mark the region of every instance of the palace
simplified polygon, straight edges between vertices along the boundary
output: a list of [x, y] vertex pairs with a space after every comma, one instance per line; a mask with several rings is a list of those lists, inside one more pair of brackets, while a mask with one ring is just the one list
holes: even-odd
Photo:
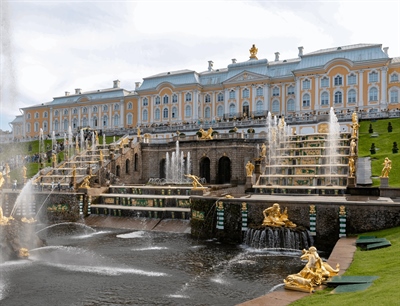
[[400, 78], [400, 57], [391, 58], [388, 54], [388, 48], [382, 48], [382, 44], [357, 44], [326, 49], [305, 53], [303, 47], [298, 47], [298, 58], [280, 60], [280, 54], [276, 51], [274, 60], [258, 59], [255, 44], [250, 50], [250, 56], [248, 60], [239, 63], [235, 58], [226, 68], [214, 69], [212, 60], [208, 62], [208, 69], [203, 72], [184, 70], [166, 72], [144, 78], [142, 83], [138, 82], [133, 90], [120, 88], [120, 80], [115, 80], [111, 88], [87, 91], [77, 88], [73, 94], [65, 91], [65, 95], [56, 97], [51, 101], [27, 107], [21, 109], [22, 115], [17, 116], [11, 124], [13, 128], [13, 135], [16, 139], [37, 137], [41, 128], [45, 134], [65, 134], [71, 126], [74, 133], [81, 127], [88, 127], [106, 132], [154, 127], [173, 126], [176, 132], [180, 126], [194, 125], [193, 134], [198, 131], [199, 124], [209, 125], [220, 122], [230, 123], [225, 128], [235, 127], [237, 122], [264, 119], [268, 113], [278, 116], [283, 116], [292, 124], [300, 124], [307, 118], [327, 114], [332, 106], [336, 113], [345, 116], [355, 111], [366, 114], [383, 114], [398, 113], [399, 108]]

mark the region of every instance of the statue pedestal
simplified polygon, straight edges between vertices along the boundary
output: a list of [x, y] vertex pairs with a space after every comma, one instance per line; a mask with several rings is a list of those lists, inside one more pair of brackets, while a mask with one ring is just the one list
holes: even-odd
[[356, 178], [354, 177], [348, 177], [348, 181], [347, 186], [350, 187], [355, 187]]
[[253, 177], [251, 176], [246, 176], [246, 180], [245, 187], [246, 190], [252, 188], [253, 182]]
[[389, 182], [388, 184], [389, 177], [380, 177], [380, 187], [387, 188], [389, 187]]

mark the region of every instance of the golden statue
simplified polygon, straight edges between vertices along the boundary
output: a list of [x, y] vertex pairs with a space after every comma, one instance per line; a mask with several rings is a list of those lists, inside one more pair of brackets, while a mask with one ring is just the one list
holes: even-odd
[[76, 153], [79, 153], [79, 144], [77, 140], [75, 143], [76, 144], [75, 147]]
[[247, 176], [250, 177], [254, 174], [253, 173], [255, 166], [249, 161], [248, 161], [245, 167], [246, 169]]
[[74, 164], [72, 171], [72, 177], [75, 178], [76, 176], [76, 165]]
[[264, 219], [262, 224], [263, 226], [282, 227], [282, 226], [287, 227], [296, 227], [296, 224], [295, 224], [288, 220], [287, 207], [282, 214], [280, 210], [280, 206], [278, 203], [274, 203], [273, 206], [272, 206], [268, 208], [263, 211]]
[[350, 155], [355, 155], [356, 151], [356, 144], [355, 139], [352, 139], [350, 143]]
[[262, 147], [260, 148], [262, 148], [261, 151], [261, 157], [266, 157], [266, 151], [267, 149], [265, 144], [263, 143]]
[[1, 205], [0, 208], [0, 225], [4, 225], [8, 224], [9, 218], [8, 218], [3, 215], [3, 211]]
[[[24, 178], [28, 177], [26, 175], [27, 171], [27, 167], [25, 166], [23, 166], [22, 169], [22, 174], [23, 178]], [[0, 186], [1, 188], [1, 183]]]
[[192, 179], [192, 183], [193, 189], [197, 189], [198, 187], [199, 186], [203, 188], [205, 187], [199, 182], [199, 180], [200, 178], [196, 176], [191, 174], [188, 174], [184, 176], [191, 178]]
[[354, 177], [355, 173], [355, 161], [353, 157], [350, 157], [349, 160], [349, 175], [350, 177]]
[[81, 183], [80, 188], [83, 188], [90, 189], [90, 181], [91, 175], [87, 175], [83, 180], [82, 185]]
[[303, 260], [307, 260], [307, 264], [305, 266], [300, 272], [296, 274], [292, 274], [288, 276], [284, 280], [285, 288], [287, 289], [305, 292], [314, 292], [313, 288], [322, 284], [322, 282], [328, 279], [333, 276], [337, 275], [339, 271], [339, 264], [336, 265], [336, 269], [333, 269], [329, 264], [325, 262], [320, 258], [316, 248], [312, 246], [307, 250], [303, 249], [303, 254], [300, 258]]
[[4, 180], [3, 175], [0, 171], [0, 189], [4, 183], [5, 179]]
[[249, 51], [250, 51], [250, 59], [258, 59], [256, 55], [257, 55], [258, 49], [258, 47], [257, 49], [254, 43]]
[[100, 157], [100, 161], [103, 161], [103, 153], [101, 149], [99, 153], [100, 155], [99, 159]]
[[389, 178], [387, 177], [389, 177], [389, 173], [392, 167], [392, 163], [390, 159], [387, 157], [386, 157], [383, 164], [381, 165], [385, 165], [384, 166], [382, 170], [381, 177]]
[[360, 126], [358, 123], [358, 117], [356, 112], [353, 112], [352, 117], [352, 128], [353, 130], [352, 137], [355, 138], [357, 137], [357, 132]]
[[141, 135], [141, 131], [139, 127], [137, 129], [137, 137], [140, 137]]
[[211, 127], [206, 131], [202, 128], [201, 127], [199, 131], [201, 134], [200, 139], [212, 140], [213, 138], [212, 136], [213, 130]]
[[8, 163], [6, 163], [5, 170], [6, 178], [9, 178], [10, 177], [9, 172], [10, 174], [10, 168]]
[[120, 143], [120, 148], [122, 148], [127, 144], [129, 143], [129, 139], [126, 137], [122, 139]]
[[55, 166], [56, 163], [57, 157], [57, 156], [54, 152], [52, 155], [52, 160]]

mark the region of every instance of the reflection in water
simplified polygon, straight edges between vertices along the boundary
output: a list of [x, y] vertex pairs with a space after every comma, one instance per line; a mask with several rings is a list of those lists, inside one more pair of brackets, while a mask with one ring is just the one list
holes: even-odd
[[218, 244], [214, 241], [200, 241], [192, 239], [189, 235], [154, 232], [113, 230], [99, 231], [90, 235], [83, 229], [80, 240], [76, 230], [69, 235], [68, 229], [61, 238], [59, 228], [56, 236], [51, 233], [54, 227], [46, 234], [48, 246], [31, 250], [31, 258], [27, 260], [3, 263], [1, 267], [0, 282], [0, 302], [2, 306], [15, 305], [141, 305], [234, 305], [261, 296], [282, 283], [286, 275], [297, 272], [302, 265], [297, 253], [276, 253], [239, 246]]

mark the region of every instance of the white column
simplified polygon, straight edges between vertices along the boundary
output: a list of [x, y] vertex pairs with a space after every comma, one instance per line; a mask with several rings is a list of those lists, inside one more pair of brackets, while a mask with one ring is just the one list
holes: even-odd
[[228, 102], [229, 98], [229, 90], [227, 89], [225, 89], [224, 98], [224, 114], [228, 114], [229, 110]]
[[78, 107], [77, 110], [78, 108], [78, 126], [81, 126], [81, 111], [82, 107]]
[[381, 107], [387, 108], [387, 72], [388, 68], [386, 67], [382, 67], [381, 70]]
[[296, 112], [300, 111], [300, 103], [301, 99], [300, 94], [301, 84], [300, 79], [299, 77], [295, 77], [296, 96], [295, 97], [295, 110]]
[[[359, 92], [358, 91], [359, 96], [358, 103], [359, 110], [362, 110], [364, 105], [363, 98], [363, 75], [364, 71], [362, 70], [361, 69], [358, 73], [358, 84], [359, 84], [358, 88]], [[368, 102], [368, 99], [367, 100]]]
[[92, 105], [88, 106], [88, 124], [91, 129], [93, 127], [92, 120], [92, 106], [90, 106]]
[[194, 90], [192, 94], [193, 108], [193, 120], [198, 120], [199, 116], [198, 111], [198, 94], [196, 89], [195, 92]]
[[[315, 90], [314, 94], [315, 98], [314, 105], [314, 110], [316, 110], [316, 111], [320, 109], [319, 88], [319, 83], [320, 77], [319, 75], [315, 75]], [[344, 106], [344, 103], [343, 104]]]
[[111, 104], [113, 103], [109, 104], [109, 114], [108, 127], [112, 128], [114, 127], [113, 120], [112, 112], [113, 110], [113, 104]]
[[124, 106], [125, 106], [124, 101], [123, 99], [120, 99], [119, 110], [120, 119], [119, 126], [120, 127], [122, 128], [125, 127], [125, 123]]
[[265, 84], [264, 87], [264, 98], [265, 96], [264, 105], [264, 109], [265, 111], [269, 111], [270, 109], [270, 84]]
[[281, 87], [281, 114], [285, 116], [286, 116], [286, 88], [285, 84], [282, 84]]
[[178, 110], [178, 119], [181, 123], [183, 121], [183, 117], [182, 115], [184, 111], [182, 100], [181, 95], [182, 95], [181, 92], [177, 92], [176, 95], [177, 93], [177, 104], [176, 106]]
[[53, 109], [54, 108], [50, 107], [49, 112], [49, 133], [52, 133], [53, 129]]

